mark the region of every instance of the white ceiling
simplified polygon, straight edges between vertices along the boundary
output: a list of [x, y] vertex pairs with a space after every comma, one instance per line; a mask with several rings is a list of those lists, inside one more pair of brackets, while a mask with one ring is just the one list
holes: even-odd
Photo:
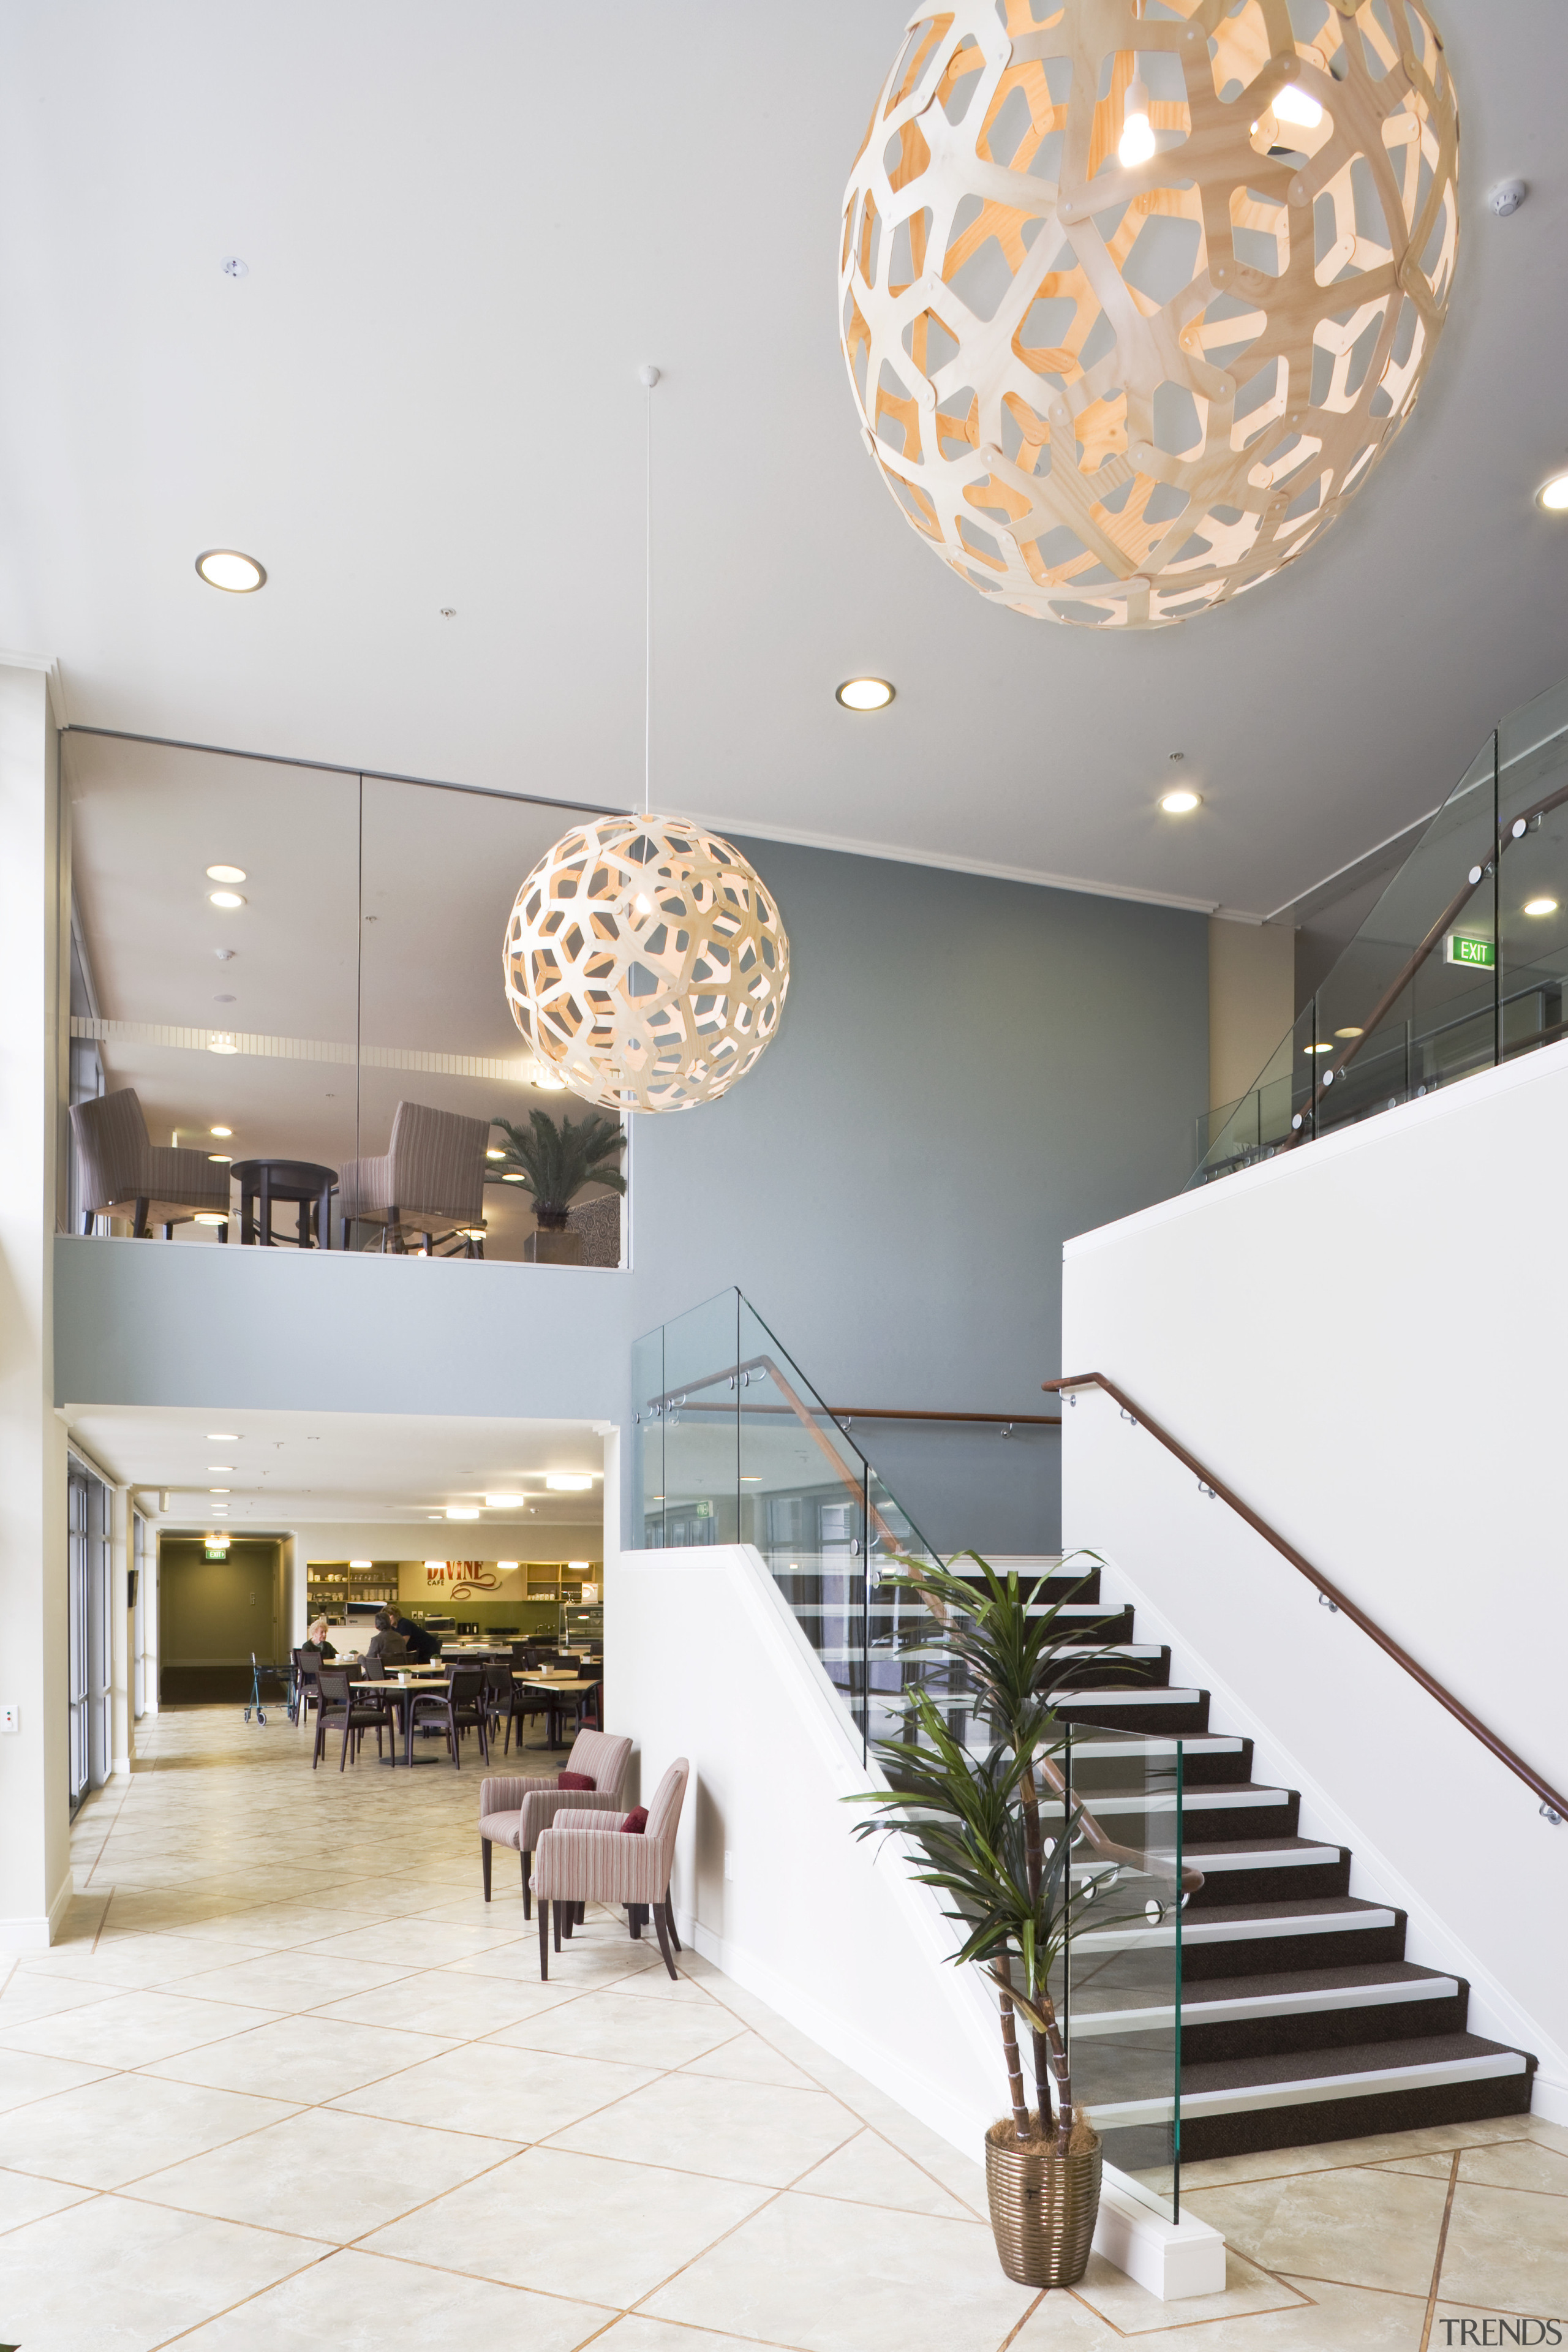
[[[424, 1543], [459, 1544], [467, 1556], [527, 1555], [531, 1526], [601, 1526], [603, 1444], [593, 1425], [585, 1423], [271, 1411], [238, 1415], [209, 1408], [68, 1407], [71, 1433], [93, 1461], [117, 1483], [170, 1492], [170, 1521], [209, 1520], [213, 1486], [229, 1486], [229, 1524], [237, 1528], [405, 1522]], [[592, 1474], [595, 1485], [580, 1495], [550, 1493], [542, 1484], [547, 1470]], [[523, 1510], [484, 1510], [484, 1494], [522, 1492], [530, 1497]], [[481, 1506], [478, 1522], [433, 1520], [448, 1504]], [[237, 1433], [230, 1444], [209, 1444], [209, 1430]], [[209, 1464], [232, 1464], [232, 1476], [209, 1475]]]
[[[653, 400], [656, 492], [656, 796], [730, 824], [1268, 913], [1430, 807], [1457, 778], [1490, 719], [1563, 670], [1568, 521], [1543, 521], [1531, 493], [1568, 456], [1561, 0], [1436, 0], [1461, 93], [1465, 219], [1455, 309], [1415, 417], [1359, 503], [1320, 549], [1243, 603], [1165, 634], [1106, 640], [992, 610], [916, 543], [862, 450], [834, 337], [839, 194], [907, 12], [900, 0], [800, 0], [788, 11], [710, 0], [565, 9], [524, 0], [215, 8], [189, 0], [18, 0], [6, 11], [0, 91], [0, 645], [58, 660], [72, 719], [612, 803], [641, 783], [644, 360], [667, 371]], [[194, 557], [215, 543], [253, 550], [271, 572], [261, 595], [227, 598], [196, 581]], [[900, 700], [877, 719], [838, 711], [831, 688], [861, 669], [894, 677]], [[1182, 826], [1153, 814], [1175, 749], [1206, 805]], [[1499, 223], [1483, 192], [1513, 173], [1532, 183], [1524, 210]]]

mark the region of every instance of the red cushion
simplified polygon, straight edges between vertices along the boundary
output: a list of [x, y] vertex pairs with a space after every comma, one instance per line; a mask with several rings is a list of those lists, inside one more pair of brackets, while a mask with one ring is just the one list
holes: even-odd
[[557, 1785], [559, 1790], [594, 1790], [596, 1786], [593, 1777], [567, 1770], [558, 1773]]
[[638, 1806], [626, 1816], [620, 1826], [624, 1832], [640, 1834], [645, 1832], [648, 1815], [647, 1807]]

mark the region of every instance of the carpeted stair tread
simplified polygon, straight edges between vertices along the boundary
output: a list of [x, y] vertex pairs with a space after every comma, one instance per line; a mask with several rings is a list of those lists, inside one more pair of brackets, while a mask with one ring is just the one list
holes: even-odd
[[1274, 1998], [1287, 2000], [1302, 1995], [1331, 1994], [1392, 1985], [1443, 1984], [1454, 1980], [1450, 1973], [1404, 1961], [1261, 1973], [1254, 1976], [1208, 1979], [1182, 1989], [1182, 2004], [1184, 2017], [1200, 2011], [1205, 2003], [1237, 2002]]
[[[1337, 2076], [1360, 2077], [1382, 2072], [1395, 2075], [1415, 2068], [1488, 2059], [1511, 2062], [1524, 2055], [1513, 2048], [1465, 2033], [1361, 2043], [1336, 2048], [1184, 2064], [1182, 2078], [1183, 2104], [1203, 2094], [1289, 2084], [1304, 2080], [1321, 2081]], [[1360, 2096], [1367, 2086], [1357, 2082], [1354, 2092]]]

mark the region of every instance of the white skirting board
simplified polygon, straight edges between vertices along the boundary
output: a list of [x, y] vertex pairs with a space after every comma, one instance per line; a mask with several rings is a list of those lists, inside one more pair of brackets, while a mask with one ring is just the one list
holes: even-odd
[[[693, 1772], [678, 1845], [672, 1892], [680, 1935], [699, 1954], [973, 2162], [981, 2158], [984, 2128], [1007, 2104], [995, 2013], [973, 1971], [951, 1965], [955, 1936], [932, 1891], [917, 1884], [892, 1843], [856, 1843], [844, 1797], [881, 1785], [798, 1622], [751, 1547], [615, 1554], [606, 1562], [606, 1723], [634, 1727], [644, 1797], [675, 1755], [688, 1755]], [[1165, 2299], [1221, 2292], [1225, 2282], [1224, 2238], [1196, 2219], [1173, 2226], [1137, 2183], [1107, 2167], [1096, 2248], [1152, 2294]]]
[[74, 1881], [68, 1873], [51, 1900], [47, 1914], [26, 1917], [0, 1918], [0, 1956], [48, 1950], [65, 1917], [74, 1893]]

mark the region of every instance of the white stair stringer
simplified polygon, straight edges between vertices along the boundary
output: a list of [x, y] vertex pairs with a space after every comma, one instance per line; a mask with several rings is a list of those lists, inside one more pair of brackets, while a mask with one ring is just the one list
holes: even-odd
[[[646, 1793], [674, 1755], [687, 1754], [693, 1769], [671, 1885], [679, 1931], [699, 1953], [977, 2165], [986, 2128], [1007, 2105], [995, 2008], [974, 1970], [952, 1965], [956, 1936], [933, 1891], [920, 1885], [896, 1840], [855, 1841], [849, 1796], [885, 1787], [833, 1685], [758, 1553], [748, 1545], [608, 1552], [605, 1563], [605, 1719], [637, 1727], [635, 1759]], [[1216, 2293], [1225, 2285], [1224, 2238], [1195, 2218], [1170, 2224], [1147, 2189], [1108, 2165], [1095, 2246], [1103, 2255], [1163, 2300]]]

